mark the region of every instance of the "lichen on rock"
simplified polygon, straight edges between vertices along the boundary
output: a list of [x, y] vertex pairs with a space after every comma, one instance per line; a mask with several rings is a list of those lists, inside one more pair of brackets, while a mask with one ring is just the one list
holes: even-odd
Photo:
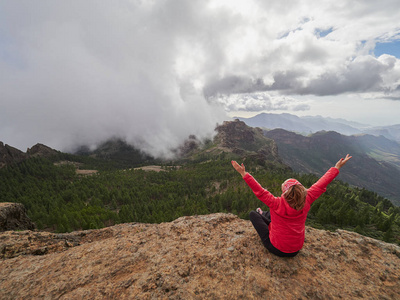
[[21, 298], [94, 299], [288, 299], [383, 298], [391, 299], [400, 298], [400, 268], [399, 247], [364, 237], [358, 234], [341, 230], [333, 233], [307, 227], [305, 246], [295, 258], [283, 258], [272, 255], [263, 246], [250, 222], [231, 214], [220, 213], [201, 216], [187, 216], [168, 223], [154, 224], [128, 223], [102, 229], [58, 235], [41, 232], [24, 231], [13, 234], [9, 232], [0, 233], [0, 243], [6, 242], [10, 246], [29, 248], [31, 240], [37, 249], [47, 247], [47, 252], [40, 255], [28, 251], [11, 258], [4, 257], [0, 264], [0, 298], [9, 299]]

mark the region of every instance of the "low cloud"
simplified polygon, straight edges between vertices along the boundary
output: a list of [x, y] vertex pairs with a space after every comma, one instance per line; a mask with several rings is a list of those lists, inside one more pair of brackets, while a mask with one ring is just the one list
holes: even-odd
[[227, 95], [221, 95], [209, 98], [209, 101], [216, 103], [223, 106], [227, 111], [246, 111], [255, 112], [280, 110], [295, 111], [305, 111], [310, 108], [308, 102], [303, 100], [298, 100], [294, 98], [287, 96], [280, 96], [278, 95], [272, 96], [268, 93], [264, 92], [258, 92], [256, 93], [250, 93]]
[[277, 71], [271, 74], [272, 80], [272, 84], [266, 84], [262, 78], [253, 78], [241, 76], [230, 76], [217, 80], [212, 80], [204, 89], [204, 93], [206, 97], [210, 97], [223, 94], [246, 94], [264, 91], [270, 91], [274, 92], [278, 91], [283, 94], [292, 95], [308, 95], [325, 96], [338, 95], [346, 93], [377, 93], [381, 96], [384, 94], [395, 94], [398, 87], [398, 82], [400, 79], [400, 60], [391, 55], [383, 55], [377, 58], [370, 55], [358, 56], [351, 61], [347, 62], [340, 66], [335, 66], [317, 75], [302, 67], [293, 67], [292, 69]]
[[205, 97], [211, 97], [220, 94], [230, 94], [247, 93], [263, 91], [269, 88], [264, 84], [263, 80], [259, 78], [257, 79], [253, 79], [248, 77], [240, 76], [228, 76], [221, 79], [213, 79], [206, 85], [204, 89], [204, 93]]
[[[0, 118], [0, 139], [23, 150], [39, 142], [64, 150], [71, 150], [80, 145], [94, 146], [112, 137], [121, 138], [156, 156], [168, 156], [172, 148], [176, 147], [192, 133], [200, 138], [213, 135], [215, 126], [225, 118], [225, 110], [206, 101], [201, 91], [195, 88], [192, 82], [181, 76], [176, 68], [181, 39], [191, 32], [188, 27], [197, 25], [195, 18], [186, 20], [186, 13], [193, 14], [196, 4], [179, 3], [161, 3], [121, 1], [117, 4], [92, 1], [85, 2], [77, 1], [58, 3], [45, 1], [38, 3], [26, 2], [23, 7], [13, 2], [7, 2], [0, 5], [0, 23], [9, 27], [7, 32], [1, 31], [0, 40], [5, 49], [0, 57], [0, 87], [2, 91]], [[179, 18], [174, 14], [183, 9]]]
[[391, 93], [396, 90], [397, 80], [400, 70], [400, 64], [399, 60], [392, 56], [385, 55], [378, 58], [370, 56], [364, 56], [358, 57], [343, 67], [334, 72], [321, 74], [318, 78], [311, 80], [307, 86], [293, 91], [294, 93], [305, 94], [312, 94], [320, 96], [333, 95], [337, 95], [345, 93]]
[[265, 2], [253, 0], [220, 1], [180, 0], [99, 2], [95, 1], [17, 1], [5, 0], [0, 3], [0, 88], [2, 92], [0, 100], [0, 139], [4, 142], [23, 149], [40, 142], [61, 150], [70, 149], [79, 144], [95, 145], [110, 137], [120, 137], [154, 155], [165, 155], [192, 133], [200, 136], [212, 135], [216, 124], [226, 118], [226, 111], [245, 110], [255, 111], [270, 110], [308, 110], [310, 104], [295, 99], [295, 95], [339, 95], [343, 93], [372, 93], [397, 100], [400, 75], [399, 58], [387, 55], [376, 57], [372, 55], [376, 42], [398, 37], [398, 14], [400, 2], [387, 0], [376, 4], [369, 2], [356, 3], [349, 0], [342, 6], [334, 2], [315, 5], [313, 1], [275, 1]]

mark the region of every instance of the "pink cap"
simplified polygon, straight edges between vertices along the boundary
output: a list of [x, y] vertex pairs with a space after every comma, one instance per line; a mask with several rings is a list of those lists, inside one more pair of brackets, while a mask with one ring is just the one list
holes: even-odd
[[283, 191], [283, 193], [287, 192], [289, 188], [295, 185], [301, 185], [301, 183], [295, 179], [288, 179], [283, 183], [282, 187]]

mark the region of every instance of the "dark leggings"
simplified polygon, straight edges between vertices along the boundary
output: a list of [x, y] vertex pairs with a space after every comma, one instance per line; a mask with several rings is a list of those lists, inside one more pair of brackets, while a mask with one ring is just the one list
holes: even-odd
[[252, 223], [257, 232], [260, 237], [262, 242], [269, 252], [281, 257], [292, 257], [296, 256], [299, 252], [299, 251], [291, 253], [286, 253], [281, 251], [274, 247], [270, 241], [268, 225], [269, 225], [271, 221], [270, 216], [270, 212], [263, 212], [263, 214], [259, 214], [259, 213], [255, 211], [251, 211], [250, 214], [250, 220]]

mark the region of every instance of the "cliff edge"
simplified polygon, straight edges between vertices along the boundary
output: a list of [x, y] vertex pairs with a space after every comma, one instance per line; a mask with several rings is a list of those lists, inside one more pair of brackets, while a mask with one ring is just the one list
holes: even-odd
[[280, 258], [269, 253], [263, 246], [250, 222], [229, 214], [220, 213], [200, 216], [182, 217], [170, 223], [152, 224], [128, 223], [102, 229], [61, 234], [27, 231], [0, 233], [0, 252], [2, 256], [0, 263], [0, 299], [38, 298], [61, 299], [262, 299], [334, 299], [339, 298], [400, 299], [400, 247], [382, 242], [347, 231], [328, 232], [307, 227], [305, 246], [296, 258]]

